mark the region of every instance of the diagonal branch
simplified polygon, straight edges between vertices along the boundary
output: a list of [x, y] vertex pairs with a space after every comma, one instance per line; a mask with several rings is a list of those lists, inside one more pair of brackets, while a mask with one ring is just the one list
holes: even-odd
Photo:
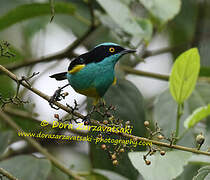
[[[77, 172], [74, 172], [64, 166], [63, 165], [63, 164], [52, 155], [44, 148], [35, 140], [32, 138], [28, 136], [23, 136], [24, 139], [31, 145], [41, 153], [46, 156], [46, 158], [50, 160], [55, 166], [68, 175], [73, 178], [77, 180], [82, 180], [82, 178], [75, 173]], [[17, 132], [22, 131], [20, 127], [7, 115], [1, 110], [0, 111], [0, 116], [2, 120], [3, 120], [9, 125]]]
[[13, 175], [4, 169], [2, 168], [0, 168], [0, 174], [1, 174], [11, 180], [19, 180], [17, 178], [13, 176]]
[[34, 65], [38, 63], [43, 63], [48, 62], [65, 58], [70, 58], [78, 56], [73, 51], [88, 37], [96, 30], [98, 26], [91, 26], [87, 32], [82, 36], [76, 40], [69, 46], [65, 49], [54, 54], [49, 55], [47, 56], [32, 60], [23, 61], [16, 63], [9, 64], [5, 66], [8, 70], [12, 71], [20, 68], [29, 66]]
[[[176, 149], [189, 152], [206, 155], [210, 156], [210, 152], [201, 151], [194, 148], [190, 148], [182, 146], [177, 145], [173, 145], [166, 143], [154, 140], [152, 140], [142, 137], [140, 137], [124, 133], [118, 133], [117, 135], [131, 139], [141, 141], [150, 142], [155, 145], [169, 148]], [[50, 101], [50, 97], [49, 96], [34, 88], [30, 87], [27, 83], [23, 82], [19, 83], [23, 86], [36, 94], [49, 102]], [[78, 112], [74, 111], [72, 113], [72, 110], [65, 106], [57, 102], [54, 102], [54, 104], [60, 108], [68, 113], [72, 114], [77, 117], [83, 119], [86, 117], [84, 116]], [[1, 71], [15, 81], [18, 82], [18, 77], [17, 79], [16, 75], [9, 71], [1, 65], [0, 66], [0, 71]], [[107, 126], [93, 119], [91, 119], [90, 122], [94, 125], [106, 127]]]

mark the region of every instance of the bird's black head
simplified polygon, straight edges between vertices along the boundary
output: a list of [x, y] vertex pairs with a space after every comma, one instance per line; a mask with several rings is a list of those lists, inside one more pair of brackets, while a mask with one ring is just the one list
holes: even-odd
[[104, 43], [100, 44], [88, 52], [80, 56], [81, 58], [85, 59], [89, 62], [99, 62], [103, 60], [107, 57], [117, 54], [124, 55], [124, 54], [131, 53], [135, 52], [135, 50], [128, 50], [124, 48], [117, 44], [113, 43]]
[[124, 48], [117, 44], [108, 42], [110, 43], [103, 43], [98, 45], [94, 48], [86, 53], [83, 54], [78, 57], [73, 61], [71, 63], [69, 67], [69, 70], [73, 68], [75, 65], [80, 64], [88, 64], [94, 62], [96, 63], [99, 62], [103, 61], [104, 59], [112, 56], [115, 55], [116, 59], [120, 57], [125, 54], [132, 53], [136, 52], [134, 51], [136, 50], [129, 50]]

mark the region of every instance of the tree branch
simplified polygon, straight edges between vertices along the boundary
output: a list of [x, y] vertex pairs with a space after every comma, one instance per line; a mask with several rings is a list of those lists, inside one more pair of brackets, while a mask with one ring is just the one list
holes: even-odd
[[[32, 114], [22, 110], [12, 108], [8, 107], [4, 107], [6, 108], [3, 108], [3, 110], [6, 114], [13, 115], [18, 117], [25, 118], [25, 119], [35, 121], [33, 122], [38, 123], [40, 124], [41, 122], [42, 121], [34, 117], [33, 116]], [[75, 134], [82, 136], [86, 136], [87, 134], [88, 133], [78, 130], [74, 129], [70, 129], [68, 130]], [[53, 124], [49, 122], [50, 126], [51, 125]]]
[[0, 168], [0, 174], [2, 174], [2, 175], [7, 177], [8, 179], [13, 180], [19, 180], [10, 173], [2, 168]]
[[149, 77], [161, 80], [168, 81], [169, 81], [169, 75], [165, 75], [161, 74], [148, 72], [139, 70], [136, 70], [128, 66], [125, 66], [121, 65], [120, 68], [125, 72], [131, 74], [143, 76]]
[[95, 17], [93, 5], [93, 0], [88, 0], [88, 4], [90, 12], [91, 18], [91, 26], [93, 26], [94, 28], [95, 24]]
[[[23, 136], [24, 139], [31, 145], [41, 153], [46, 156], [46, 158], [50, 160], [55, 166], [65, 173], [71, 177], [72, 177], [77, 180], [81, 180], [82, 178], [75, 173], [77, 172], [74, 172], [64, 166], [63, 165], [63, 164], [52, 155], [45, 149], [35, 140], [32, 138], [28, 136]], [[0, 111], [0, 117], [17, 132], [22, 131], [20, 127], [7, 115], [1, 110]]]
[[34, 114], [21, 110], [9, 107], [6, 107], [2, 110], [8, 114], [23, 118], [27, 119], [31, 121], [31, 120], [35, 122], [36, 122], [40, 121], [35, 118], [36, 114]]
[[147, 50], [143, 53], [142, 58], [145, 58], [158, 55], [165, 53], [171, 53], [181, 49], [185, 47], [188, 47], [186, 46], [190, 43], [188, 42], [189, 43], [185, 43], [169, 47], [161, 48], [157, 50]]
[[72, 52], [89, 36], [96, 30], [98, 26], [92, 26], [91, 24], [91, 26], [87, 32], [82, 36], [73, 42], [70, 46], [65, 49], [54, 54], [49, 55], [47, 56], [32, 60], [23, 61], [16, 63], [9, 64], [5, 66], [8, 70], [12, 71], [20, 68], [29, 66], [34, 65], [38, 63], [43, 63], [48, 62], [65, 58], [70, 58], [75, 57], [78, 55]]
[[[190, 148], [182, 146], [177, 145], [173, 145], [166, 143], [158, 141], [152, 140], [142, 137], [140, 137], [124, 133], [118, 133], [119, 136], [125, 137], [131, 139], [142, 141], [150, 142], [158, 146], [161, 146], [169, 148], [181, 150], [194, 153], [206, 155], [210, 156], [210, 152], [201, 151], [194, 148]], [[30, 87], [27, 83], [23, 82], [20, 82], [21, 86], [22, 84], [23, 86], [36, 94], [49, 102], [50, 101], [50, 97], [49, 96], [34, 88]], [[72, 110], [67, 107], [63, 105], [58, 102], [54, 102], [54, 106], [55, 105], [68, 113], [72, 114], [77, 117], [83, 119], [86, 117], [84, 116], [78, 112], [74, 111], [72, 113]], [[9, 71], [1, 65], [0, 66], [0, 71], [1, 71], [15, 81], [18, 82], [18, 77], [17, 79], [16, 75]], [[91, 124], [105, 127], [107, 126], [95, 120], [92, 119], [90, 120]]]

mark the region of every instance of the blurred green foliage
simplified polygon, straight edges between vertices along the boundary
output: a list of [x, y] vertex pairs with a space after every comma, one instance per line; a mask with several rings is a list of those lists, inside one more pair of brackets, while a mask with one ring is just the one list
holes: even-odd
[[[184, 107], [180, 122], [180, 133], [186, 132], [177, 144], [195, 148], [195, 135], [201, 132], [207, 135], [205, 142], [201, 149], [206, 150], [210, 143], [210, 116], [203, 118], [193, 127], [186, 131], [184, 127], [184, 122], [198, 108], [206, 106], [210, 103], [210, 90], [209, 79], [210, 75], [209, 50], [210, 46], [208, 36], [209, 31], [210, 3], [190, 0], [92, 0], [95, 21], [97, 25], [95, 31], [82, 42], [81, 47], [89, 49], [102, 42], [109, 41], [119, 43], [127, 47], [139, 49], [145, 49], [159, 33], [167, 39], [174, 60], [178, 65], [173, 66], [175, 70], [171, 81], [174, 87], [170, 94], [169, 88], [165, 90], [152, 100], [144, 99], [139, 89], [126, 79], [126, 74], [117, 68], [118, 81], [116, 86], [111, 87], [105, 96], [106, 103], [116, 106], [115, 117], [130, 122], [134, 127], [132, 134], [144, 137], [148, 135], [143, 124], [145, 120], [149, 121], [153, 128], [156, 121], [166, 136], [170, 137], [176, 126], [177, 103], [183, 103]], [[162, 180], [175, 179], [180, 180], [195, 176], [195, 180], [202, 179], [209, 174], [209, 166], [201, 167], [205, 165], [210, 165], [210, 159], [180, 151], [167, 151], [164, 157], [157, 154], [151, 157], [152, 166], [145, 166], [142, 156], [146, 154], [145, 147], [138, 147], [128, 154], [128, 150], [118, 159], [119, 165], [114, 167], [108, 154], [101, 150], [100, 145], [90, 144], [88, 149], [84, 144], [69, 143], [57, 150], [58, 145], [53, 142], [39, 142], [56, 157], [65, 163], [67, 167], [80, 172], [88, 179], [107, 180], [122, 180], [151, 179]], [[51, 7], [48, 1], [41, 3], [37, 1], [0, 0], [0, 39], [10, 42], [9, 52], [16, 55], [12, 57], [4, 57], [1, 51], [0, 65], [9, 66], [21, 62], [26, 62], [33, 58], [32, 47], [34, 38], [40, 31], [44, 32], [49, 25], [51, 14]], [[55, 167], [49, 160], [37, 158], [27, 154], [24, 150], [21, 155], [11, 154], [7, 155], [10, 145], [22, 139], [10, 129], [0, 118], [0, 167], [5, 169], [21, 180], [47, 180], [70, 179], [67, 175]], [[61, 1], [55, 0], [55, 15], [53, 23], [79, 39], [89, 28], [91, 24], [91, 18], [90, 7], [87, 0], [66, 0]], [[0, 74], [0, 98], [4, 100], [14, 96], [16, 91], [16, 85], [10, 78]], [[40, 131], [39, 123], [30, 120], [13, 114], [11, 118], [26, 131]], [[191, 67], [192, 61], [199, 54], [176, 59], [178, 55], [191, 48], [199, 40], [197, 47], [202, 61]], [[21, 105], [13, 109], [33, 113], [34, 109], [30, 105], [36, 101]], [[14, 74], [31, 74], [35, 66], [17, 69]], [[201, 63], [199, 78], [201, 77], [208, 80], [195, 86], [195, 81], [198, 77], [198, 71]], [[19, 94], [23, 98], [30, 99], [28, 92], [21, 89]], [[128, 66], [134, 57], [130, 56], [123, 59]], [[186, 98], [176, 99], [177, 93], [176, 89], [181, 90], [178, 92]], [[47, 111], [50, 119], [54, 112], [50, 107]], [[180, 81], [177, 80], [178, 74], [185, 74]], [[42, 47], [43, 39], [36, 47]], [[179, 86], [181, 80], [184, 88]], [[111, 135], [110, 137], [118, 138], [118, 136]], [[95, 116], [95, 120], [102, 120]], [[5, 106], [14, 107], [9, 104]], [[203, 12], [203, 17], [199, 15]], [[185, 70], [189, 71], [186, 75]], [[173, 47], [179, 47], [174, 50]], [[184, 61], [188, 63], [183, 65]]]

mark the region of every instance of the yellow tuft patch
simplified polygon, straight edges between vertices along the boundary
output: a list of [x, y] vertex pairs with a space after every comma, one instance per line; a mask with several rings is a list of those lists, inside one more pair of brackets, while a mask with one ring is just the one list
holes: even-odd
[[74, 67], [73, 68], [73, 69], [69, 71], [70, 74], [74, 74], [74, 73], [78, 72], [85, 67], [85, 64], [80, 64], [82, 65], [77, 65]]
[[116, 85], [117, 81], [117, 78], [115, 77], [113, 82], [112, 85]]
[[99, 102], [100, 99], [99, 98], [95, 98], [93, 102], [93, 106], [96, 106]]
[[99, 94], [98, 93], [95, 88], [87, 88], [89, 89], [81, 90], [77, 90], [77, 92], [86, 96], [91, 97], [100, 98]]

